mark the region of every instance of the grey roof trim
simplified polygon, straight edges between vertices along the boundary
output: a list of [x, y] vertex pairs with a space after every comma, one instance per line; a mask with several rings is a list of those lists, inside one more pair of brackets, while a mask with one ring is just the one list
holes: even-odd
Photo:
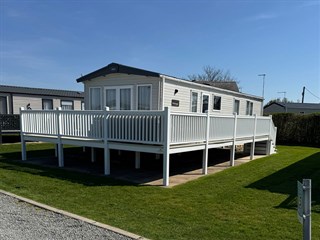
[[320, 103], [289, 103], [277, 102], [273, 102], [263, 107], [266, 108], [274, 104], [278, 105], [284, 108], [290, 109], [294, 108], [295, 109], [319, 109], [320, 111]]
[[90, 80], [97, 77], [104, 76], [115, 73], [120, 73], [137, 75], [146, 76], [159, 77], [160, 73], [145, 70], [115, 63], [112, 63], [102, 68], [88, 74], [77, 79], [76, 81], [79, 82]]
[[26, 87], [16, 86], [0, 85], [0, 93], [8, 93], [13, 94], [11, 93], [19, 94], [32, 95], [51, 96], [61, 97], [72, 98], [76, 98], [83, 99], [84, 97], [84, 92], [76, 91], [64, 90], [52, 89], [36, 88]]

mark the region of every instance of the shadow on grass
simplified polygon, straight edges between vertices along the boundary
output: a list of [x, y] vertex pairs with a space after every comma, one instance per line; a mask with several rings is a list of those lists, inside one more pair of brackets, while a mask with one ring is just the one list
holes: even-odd
[[[81, 148], [72, 148], [68, 149], [65, 149], [65, 163], [66, 168], [57, 168], [58, 160], [54, 156], [54, 149], [28, 151], [29, 160], [22, 163], [20, 153], [15, 152], [11, 153], [1, 153], [0, 169], [9, 170], [19, 172], [27, 173], [35, 175], [53, 178], [67, 181], [88, 186], [102, 186], [106, 185], [111, 186], [138, 186], [136, 184], [104, 176], [96, 172], [92, 173], [88, 173], [72, 169], [73, 165], [77, 160], [78, 167], [82, 168], [87, 165], [91, 164], [90, 159], [86, 156], [90, 153], [79, 154], [79, 151], [82, 151]], [[76, 156], [76, 159], [70, 162], [69, 160]], [[95, 168], [102, 164], [96, 164]]]
[[270, 175], [251, 184], [246, 187], [251, 188], [262, 190], [266, 190], [275, 193], [279, 193], [289, 195], [287, 199], [278, 206], [279, 208], [296, 209], [297, 203], [297, 181], [302, 182], [302, 179], [312, 179], [312, 203], [313, 211], [320, 213], [320, 152], [319, 152], [297, 162]]

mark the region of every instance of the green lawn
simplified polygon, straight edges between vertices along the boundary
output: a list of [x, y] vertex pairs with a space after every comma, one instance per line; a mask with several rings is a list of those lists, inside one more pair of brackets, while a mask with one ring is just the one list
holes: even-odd
[[[152, 239], [302, 239], [302, 225], [298, 222], [296, 210], [296, 181], [305, 178], [311, 178], [313, 182], [312, 235], [314, 239], [320, 239], [320, 148], [285, 146], [278, 146], [278, 154], [225, 170], [219, 173], [209, 176], [172, 188], [138, 186], [104, 177], [99, 177], [57, 169], [40, 167], [9, 160], [20, 157], [20, 144], [13, 144], [0, 146], [0, 188], [31, 199], [74, 213], [133, 232]], [[28, 149], [29, 156], [39, 156], [43, 154], [53, 153], [52, 145], [44, 144], [29, 144]]]

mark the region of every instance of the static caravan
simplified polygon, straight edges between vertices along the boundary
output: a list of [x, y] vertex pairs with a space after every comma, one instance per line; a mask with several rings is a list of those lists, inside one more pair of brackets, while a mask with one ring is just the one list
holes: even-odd
[[166, 107], [170, 107], [173, 112], [186, 112], [203, 113], [207, 112], [215, 114], [229, 115], [235, 112], [239, 115], [261, 115], [262, 103], [263, 98], [247, 94], [240, 93], [235, 83], [223, 83], [197, 82], [185, 80], [154, 72], [122, 65], [115, 63], [111, 63], [105, 67], [88, 74], [77, 79], [77, 82], [83, 82], [85, 91], [85, 108], [89, 110], [101, 110], [104, 106], [108, 106], [112, 110], [162, 110]]
[[193, 82], [154, 72], [113, 63], [105, 67], [81, 77], [76, 81], [84, 83], [85, 110], [78, 111], [70, 110], [20, 110], [21, 116], [21, 133], [22, 159], [26, 160], [26, 146], [25, 141], [44, 141], [55, 143], [57, 147], [57, 154], [59, 166], [64, 167], [63, 144], [91, 147], [92, 159], [95, 160], [94, 148], [100, 148], [104, 150], [104, 174], [109, 175], [112, 168], [110, 161], [110, 150], [123, 150], [135, 152], [135, 167], [140, 169], [140, 153], [144, 152], [162, 155], [163, 167], [163, 186], [169, 186], [170, 154], [199, 150], [203, 151], [202, 164], [202, 174], [208, 174], [208, 150], [212, 148], [219, 148], [224, 147], [230, 149], [230, 165], [234, 166], [236, 145], [247, 144], [251, 160], [259, 149], [266, 154], [271, 154], [275, 152], [276, 130], [271, 117], [260, 116], [262, 103], [262, 98], [238, 92], [237, 86], [233, 83], [219, 83], [218, 87], [207, 82]]
[[83, 104], [84, 96], [83, 92], [76, 91], [62, 90], [51, 89], [35, 88], [15, 86], [0, 85], [0, 114], [19, 114], [20, 106], [28, 109], [41, 110], [41, 109], [46, 110], [55, 109], [59, 107], [66, 110], [81, 110]]

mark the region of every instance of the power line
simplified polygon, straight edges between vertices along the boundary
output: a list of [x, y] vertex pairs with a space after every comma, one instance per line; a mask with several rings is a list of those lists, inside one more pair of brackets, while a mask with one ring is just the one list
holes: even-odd
[[309, 89], [305, 88], [309, 93], [315, 97], [320, 100], [320, 97], [319, 97], [312, 93]]

